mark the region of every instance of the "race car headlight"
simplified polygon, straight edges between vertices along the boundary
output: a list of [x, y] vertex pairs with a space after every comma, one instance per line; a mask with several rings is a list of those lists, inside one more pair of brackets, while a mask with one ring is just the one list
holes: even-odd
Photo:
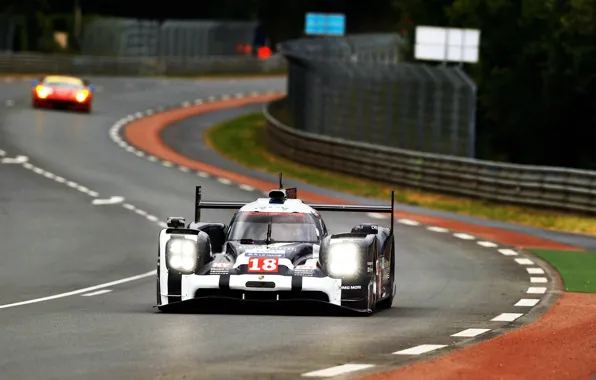
[[41, 85], [38, 85], [36, 88], [36, 92], [38, 97], [41, 98], [45, 98], [50, 94], [52, 93], [52, 89], [48, 87], [45, 87]]
[[166, 256], [168, 267], [175, 270], [185, 273], [193, 273], [196, 269], [198, 258], [198, 251], [196, 242], [188, 239], [180, 238], [173, 238], [168, 241], [166, 245]]
[[77, 101], [82, 103], [83, 102], [86, 100], [89, 94], [90, 93], [86, 90], [82, 91], [81, 91], [76, 94], [76, 99]]
[[358, 246], [354, 244], [348, 244], [343, 243], [339, 244], [334, 244], [330, 246], [328, 257], [328, 269], [331, 275], [336, 276], [348, 276], [356, 274], [360, 266], [360, 254]]

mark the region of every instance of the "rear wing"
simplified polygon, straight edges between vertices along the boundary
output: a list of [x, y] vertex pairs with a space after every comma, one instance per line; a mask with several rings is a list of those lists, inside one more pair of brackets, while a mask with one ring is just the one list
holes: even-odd
[[[390, 205], [364, 205], [342, 204], [330, 204], [310, 203], [306, 204], [318, 211], [347, 212], [383, 213], [390, 214], [391, 223], [390, 225], [391, 235], [393, 235], [394, 215], [394, 192], [392, 189], [391, 196], [391, 201]], [[203, 201], [202, 198], [201, 186], [196, 186], [195, 193], [195, 208], [194, 223], [200, 222], [201, 216], [201, 209], [237, 210], [244, 206], [250, 202], [224, 201]], [[290, 190], [290, 194], [286, 197], [292, 199], [296, 199], [297, 192], [295, 188], [289, 189], [272, 190], [270, 195], [278, 192]]]

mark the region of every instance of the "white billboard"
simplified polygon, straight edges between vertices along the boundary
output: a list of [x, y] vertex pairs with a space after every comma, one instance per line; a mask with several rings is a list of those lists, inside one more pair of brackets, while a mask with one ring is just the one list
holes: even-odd
[[457, 62], [476, 63], [479, 59], [480, 30], [473, 29], [446, 28], [425, 26], [417, 26], [416, 31], [415, 58], [422, 60], [430, 60], [448, 62]]

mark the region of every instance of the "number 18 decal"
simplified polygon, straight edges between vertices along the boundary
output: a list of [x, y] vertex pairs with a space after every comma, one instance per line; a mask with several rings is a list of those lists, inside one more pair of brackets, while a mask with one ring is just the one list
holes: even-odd
[[278, 272], [278, 259], [264, 258], [250, 258], [249, 263], [248, 272]]

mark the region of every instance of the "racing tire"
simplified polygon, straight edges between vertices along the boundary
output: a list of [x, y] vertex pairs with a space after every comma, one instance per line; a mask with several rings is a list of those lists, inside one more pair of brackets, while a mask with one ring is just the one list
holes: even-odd
[[386, 309], [390, 309], [392, 306], [396, 291], [395, 284], [395, 252], [394, 247], [392, 247], [391, 256], [390, 262], [391, 262], [390, 276], [391, 290], [391, 295], [385, 299], [380, 301], [377, 305], [378, 309], [384, 310]]

